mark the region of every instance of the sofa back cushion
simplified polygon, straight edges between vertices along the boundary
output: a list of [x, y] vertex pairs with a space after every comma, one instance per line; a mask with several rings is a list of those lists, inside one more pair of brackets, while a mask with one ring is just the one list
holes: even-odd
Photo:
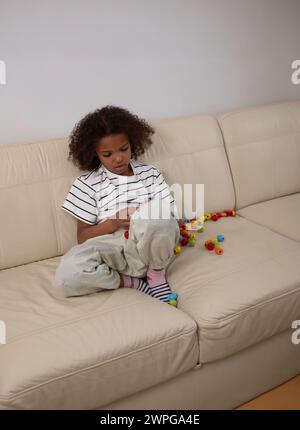
[[[151, 123], [156, 131], [153, 137], [154, 143], [140, 159], [146, 163], [153, 164], [161, 171], [169, 185], [179, 184], [183, 190], [183, 184], [192, 184], [195, 191], [195, 184], [204, 184], [204, 212], [217, 212], [234, 208], [235, 204], [234, 189], [221, 133], [216, 119], [212, 116], [200, 115], [161, 120]], [[193, 210], [196, 210], [195, 201], [195, 194], [193, 194]]]
[[[68, 139], [63, 139], [37, 143], [0, 146], [0, 268], [3, 269], [61, 255], [77, 243], [76, 232], [77, 220], [60, 208], [74, 180], [81, 173], [68, 159]], [[234, 206], [234, 195], [232, 182], [220, 131], [216, 120], [212, 117], [199, 115], [191, 117], [167, 120], [153, 123], [156, 130], [151, 148], [139, 160], [157, 166], [162, 172], [169, 184], [193, 184], [200, 183], [205, 185], [205, 203], [207, 211], [220, 211]]]
[[76, 243], [76, 224], [70, 221], [70, 217], [61, 208], [62, 201], [68, 192], [74, 177], [79, 174], [76, 168], [67, 160], [68, 154], [67, 140], [54, 140], [40, 143], [0, 145], [0, 269], [7, 268], [60, 255]]
[[223, 135], [233, 178], [236, 194], [236, 203], [238, 209], [260, 202], [290, 194], [300, 192], [300, 101], [295, 101], [256, 107], [249, 109], [221, 115], [218, 119]]

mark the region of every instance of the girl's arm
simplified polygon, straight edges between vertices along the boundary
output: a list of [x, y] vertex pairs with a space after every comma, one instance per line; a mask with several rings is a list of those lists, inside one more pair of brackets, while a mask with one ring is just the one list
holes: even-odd
[[77, 238], [78, 244], [80, 244], [93, 237], [100, 236], [100, 235], [109, 234], [113, 233], [116, 229], [111, 219], [109, 219], [97, 225], [90, 225], [86, 223], [79, 220], [77, 220]]
[[112, 234], [120, 228], [129, 229], [130, 223], [130, 217], [127, 211], [124, 215], [124, 211], [120, 211], [114, 215], [114, 218], [108, 219], [96, 225], [90, 225], [77, 219], [77, 238], [78, 244], [80, 244], [91, 238], [107, 234]]

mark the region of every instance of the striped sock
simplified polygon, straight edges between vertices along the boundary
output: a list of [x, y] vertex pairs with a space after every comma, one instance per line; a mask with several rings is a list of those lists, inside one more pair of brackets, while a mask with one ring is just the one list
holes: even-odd
[[147, 274], [147, 279], [150, 290], [149, 294], [153, 297], [154, 297], [164, 302], [169, 302], [169, 296], [172, 292], [170, 287], [165, 277], [165, 269], [164, 269], [157, 271], [149, 268]]
[[121, 274], [125, 288], [133, 288], [151, 296], [155, 298], [164, 302], [169, 302], [169, 294], [172, 292], [167, 282], [154, 286], [150, 288], [145, 278], [138, 278], [129, 276], [127, 275]]
[[150, 289], [148, 284], [147, 283], [145, 279], [136, 278], [132, 278], [134, 279], [133, 286], [133, 288], [140, 291], [145, 293], [146, 294], [150, 294], [151, 289]]

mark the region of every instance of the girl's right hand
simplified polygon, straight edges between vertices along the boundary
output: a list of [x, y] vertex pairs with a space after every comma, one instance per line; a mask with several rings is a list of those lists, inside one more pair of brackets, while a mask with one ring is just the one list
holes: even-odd
[[114, 215], [112, 219], [111, 217], [110, 220], [113, 226], [115, 232], [117, 229], [122, 228], [126, 230], [129, 230], [130, 224], [130, 214], [127, 208], [126, 208], [122, 210], [121, 210]]

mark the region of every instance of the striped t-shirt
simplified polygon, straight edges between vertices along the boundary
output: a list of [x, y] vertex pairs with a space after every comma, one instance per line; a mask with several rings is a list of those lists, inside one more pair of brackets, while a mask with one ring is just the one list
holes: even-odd
[[159, 170], [151, 165], [146, 165], [130, 159], [130, 163], [134, 176], [123, 176], [111, 172], [102, 165], [98, 168], [77, 177], [73, 183], [69, 192], [62, 206], [63, 209], [78, 219], [88, 224], [93, 225], [100, 223], [111, 217], [119, 211], [130, 206], [138, 207], [142, 203], [154, 198], [169, 199], [171, 207], [171, 211], [177, 216], [177, 209], [169, 188]]

